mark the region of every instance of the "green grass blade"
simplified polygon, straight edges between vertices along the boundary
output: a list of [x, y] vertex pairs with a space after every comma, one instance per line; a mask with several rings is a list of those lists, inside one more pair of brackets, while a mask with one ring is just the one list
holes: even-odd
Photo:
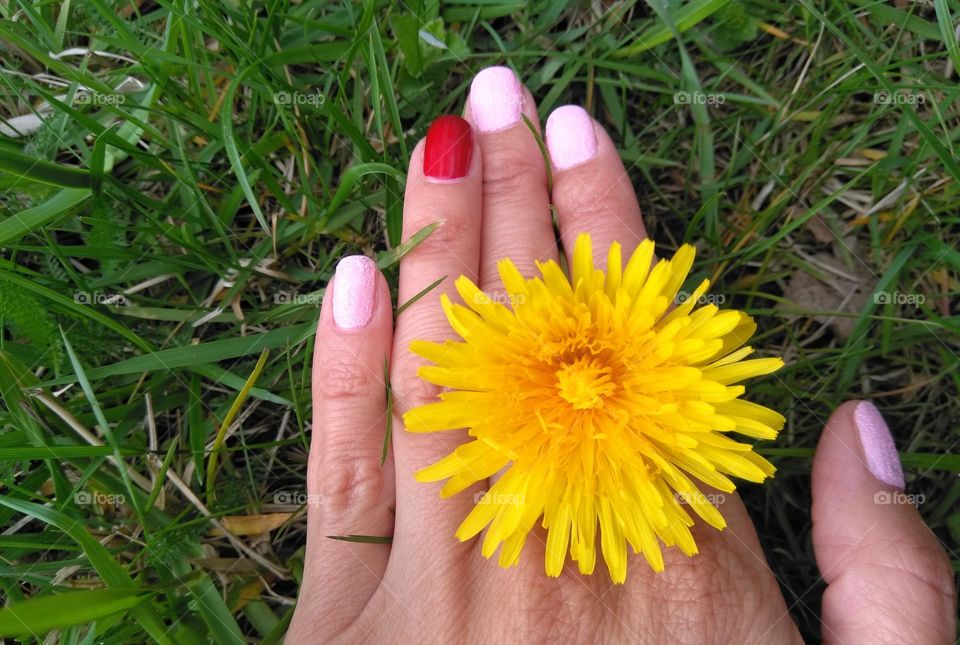
[[43, 160], [29, 157], [0, 146], [0, 170], [8, 173], [17, 180], [26, 180], [66, 188], [81, 189], [90, 188], [90, 176], [88, 171], [79, 168], [53, 163]]
[[942, 40], [953, 63], [955, 72], [960, 69], [960, 44], [958, 44], [955, 22], [951, 15], [949, 6], [946, 0], [934, 0], [935, 9], [938, 20], [938, 24]]
[[[82, 390], [93, 412], [101, 431], [110, 447], [118, 465], [124, 464], [122, 453], [112, 427], [104, 415], [95, 393], [75, 352], [66, 334], [61, 327], [61, 335], [70, 361]], [[140, 504], [138, 491], [134, 487], [126, 468], [121, 466], [119, 470], [127, 492], [129, 501], [139, 518], [142, 525], [146, 526], [143, 510]]]
[[17, 274], [0, 269], [0, 288], [4, 281], [16, 284], [60, 306], [81, 318], [87, 318], [115, 332], [141, 349], [150, 352], [152, 346], [126, 327], [115, 320], [97, 311], [95, 307], [77, 302], [74, 297], [53, 290]]
[[391, 544], [393, 540], [393, 536], [380, 536], [358, 535], [349, 534], [349, 535], [336, 536], [332, 535], [326, 537], [329, 539], [348, 542], [368, 544]]
[[249, 204], [264, 232], [269, 234], [271, 231], [251, 185], [238, 148], [233, 126], [234, 97], [245, 77], [255, 69], [251, 67], [245, 69], [233, 78], [228, 88], [220, 110], [220, 120], [224, 147], [238, 181], [242, 187]]
[[633, 44], [613, 52], [613, 56], [619, 58], [633, 57], [652, 48], [667, 42], [677, 33], [681, 33], [690, 29], [718, 11], [730, 1], [728, 0], [693, 0], [680, 7], [673, 18], [675, 30], [668, 24], [660, 23], [645, 30], [638, 36]]
[[[0, 462], [39, 459], [55, 459], [62, 460], [89, 457], [100, 457], [116, 454], [111, 446], [68, 446], [24, 447], [4, 447], [0, 453]], [[141, 455], [144, 451], [131, 448], [119, 448], [120, 454], [126, 456]]]
[[87, 189], [66, 188], [60, 191], [46, 201], [42, 203], [12, 215], [0, 222], [0, 246], [7, 246], [27, 235], [70, 214], [77, 207], [91, 197], [91, 191]]
[[204, 621], [210, 629], [210, 635], [216, 643], [224, 645], [244, 645], [248, 642], [223, 599], [220, 592], [205, 573], [189, 580], [186, 585], [196, 601], [199, 612]]
[[[90, 369], [86, 371], [88, 378], [97, 379], [121, 375], [189, 367], [258, 353], [266, 349], [273, 349], [301, 341], [316, 330], [316, 324], [312, 322], [293, 326], [283, 327], [264, 333], [157, 351], [105, 366]], [[75, 374], [47, 381], [42, 385], [60, 385], [77, 381]]]
[[222, 447], [228, 429], [249, 395], [251, 389], [261, 373], [269, 356], [269, 349], [264, 349], [253, 370], [240, 391], [235, 398], [223, 420], [219, 428], [209, 455], [207, 466], [206, 488], [208, 505], [211, 505], [214, 499], [216, 468], [219, 452]]
[[91, 590], [60, 593], [36, 597], [0, 609], [0, 636], [8, 637], [25, 635], [38, 637], [52, 630], [90, 622], [133, 609], [149, 598], [149, 593], [132, 593], [124, 590], [96, 589]]

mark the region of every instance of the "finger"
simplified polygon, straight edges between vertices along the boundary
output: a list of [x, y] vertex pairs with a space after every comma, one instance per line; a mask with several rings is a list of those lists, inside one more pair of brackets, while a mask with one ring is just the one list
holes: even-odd
[[568, 256], [572, 253], [573, 245], [578, 233], [590, 232], [596, 255], [601, 265], [606, 259], [606, 251], [614, 240], [622, 244], [622, 258], [628, 258], [638, 243], [647, 237], [636, 196], [629, 177], [614, 145], [602, 127], [592, 119], [588, 113], [578, 106], [568, 105], [556, 109], [547, 120], [546, 139], [554, 169], [552, 197], [558, 213], [561, 240]]
[[483, 204], [480, 270], [480, 288], [488, 292], [502, 292], [497, 263], [504, 258], [512, 259], [522, 274], [529, 277], [535, 274], [535, 260], [557, 259], [557, 248], [550, 214], [545, 161], [536, 140], [521, 115], [526, 116], [539, 133], [540, 126], [534, 99], [508, 67], [490, 67], [479, 72], [473, 80], [465, 114], [477, 131], [483, 159]]
[[819, 569], [828, 585], [822, 599], [823, 642], [877, 642], [952, 643], [955, 636], [955, 595], [952, 568], [939, 541], [924, 523], [910, 497], [904, 494], [904, 477], [892, 436], [877, 408], [867, 401], [844, 403], [831, 417], [818, 444], [813, 464], [812, 491], [813, 544]]
[[[441, 294], [447, 294], [455, 301], [459, 301], [453, 282], [462, 274], [475, 281], [479, 261], [482, 197], [481, 155], [469, 124], [459, 117], [445, 116], [432, 123], [425, 140], [419, 143], [413, 152], [408, 173], [404, 206], [403, 238], [407, 239], [432, 222], [443, 221], [435, 231], [401, 260], [397, 302], [407, 303], [437, 280], [446, 277], [440, 285], [405, 308], [397, 319], [392, 376], [395, 418], [399, 420], [408, 409], [436, 401], [440, 388], [419, 379], [417, 369], [428, 362], [408, 350], [413, 340], [441, 341], [455, 337], [439, 302]], [[447, 455], [466, 438], [464, 431], [424, 434], [395, 432], [393, 436], [397, 471], [397, 511], [394, 549], [399, 551], [405, 540], [421, 547], [427, 543], [450, 544], [457, 525], [465, 515], [466, 504], [472, 496], [465, 493], [443, 501], [439, 500], [439, 486], [419, 483], [414, 480], [414, 473]]]
[[391, 459], [381, 466], [380, 460], [386, 425], [385, 366], [390, 356], [392, 340], [392, 312], [389, 289], [372, 260], [363, 256], [350, 256], [341, 260], [324, 297], [313, 358], [313, 422], [307, 476], [308, 526], [304, 578], [292, 629], [297, 633], [321, 629], [325, 634], [343, 627], [362, 610], [383, 577], [390, 551], [389, 545], [340, 541], [329, 536], [364, 535], [389, 536], [393, 533], [394, 473]]

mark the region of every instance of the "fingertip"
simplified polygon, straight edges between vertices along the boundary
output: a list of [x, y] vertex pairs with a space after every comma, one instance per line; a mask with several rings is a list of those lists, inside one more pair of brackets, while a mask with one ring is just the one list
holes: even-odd
[[853, 409], [853, 418], [861, 448], [864, 454], [866, 466], [873, 476], [883, 483], [900, 490], [905, 488], [904, 474], [897, 450], [886, 422], [876, 407], [869, 401], [859, 401]]
[[336, 287], [333, 294], [332, 309], [334, 324], [340, 331], [353, 331], [364, 328], [370, 323], [378, 298], [378, 271], [373, 260], [363, 255], [350, 255], [342, 258], [338, 263], [335, 274]]
[[546, 128], [546, 139], [553, 166], [558, 171], [565, 171], [590, 161], [595, 158], [598, 148], [598, 141], [593, 118], [582, 107], [575, 105], [565, 105], [554, 110], [547, 119]]
[[946, 642], [945, 635], [953, 633], [954, 597], [951, 566], [941, 545], [923, 521], [915, 505], [922, 497], [904, 493], [903, 474], [892, 436], [879, 410], [871, 402], [854, 400], [841, 404], [829, 419], [819, 441], [814, 458], [812, 478], [813, 506], [813, 546], [821, 575], [829, 584], [823, 600], [824, 635], [842, 643], [845, 639], [874, 641], [897, 633], [923, 635], [917, 642]]
[[903, 471], [892, 435], [881, 414], [870, 401], [852, 400], [839, 405], [826, 423], [815, 452], [812, 470], [812, 487], [814, 499], [814, 520], [816, 522], [820, 501], [832, 506], [838, 504], [856, 505], [878, 492], [895, 490], [902, 491], [905, 487]]
[[579, 233], [587, 231], [592, 234], [595, 249], [608, 249], [615, 240], [622, 245], [623, 256], [626, 260], [639, 243], [647, 237], [635, 191], [615, 145], [603, 127], [580, 106], [568, 105], [558, 108], [548, 117], [546, 128], [546, 142], [554, 172], [552, 194], [558, 211], [561, 238], [568, 253]]
[[490, 66], [479, 71], [472, 80], [467, 102], [470, 121], [474, 124], [480, 132], [487, 133], [497, 132], [511, 128], [521, 122], [526, 100], [525, 89], [514, 72], [507, 66]]
[[[422, 197], [426, 202], [435, 199], [434, 195], [443, 195], [447, 190], [460, 191], [481, 183], [482, 175], [482, 151], [475, 135], [475, 129], [468, 119], [455, 115], [439, 115], [428, 127], [426, 135], [417, 142], [410, 155], [404, 199], [417, 201]], [[408, 221], [405, 210], [404, 225]], [[443, 185], [452, 185], [449, 189]]]
[[467, 177], [475, 166], [476, 144], [472, 125], [465, 119], [456, 115], [441, 115], [432, 122], [425, 137], [422, 155], [422, 173], [427, 180], [435, 183], [452, 182], [461, 180]]

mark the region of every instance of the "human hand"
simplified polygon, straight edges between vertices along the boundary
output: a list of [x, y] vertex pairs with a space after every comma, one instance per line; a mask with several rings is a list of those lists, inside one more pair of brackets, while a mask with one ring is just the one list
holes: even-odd
[[[540, 129], [534, 99], [506, 68], [488, 68], [475, 78], [465, 114], [472, 127], [446, 116], [413, 151], [404, 206], [404, 240], [434, 220], [444, 223], [401, 261], [398, 302], [405, 303], [443, 275], [448, 278], [401, 313], [394, 333], [389, 289], [371, 261], [357, 257], [342, 260], [324, 298], [314, 357], [312, 446], [307, 476], [309, 503], [305, 577], [287, 642], [370, 641], [469, 641], [800, 642], [800, 638], [744, 506], [736, 494], [724, 494], [721, 510], [728, 524], [722, 532], [698, 522], [692, 530], [701, 553], [690, 559], [675, 549], [665, 550], [665, 571], [657, 574], [635, 555], [625, 585], [612, 585], [599, 558], [597, 573], [584, 577], [569, 562], [558, 579], [545, 576], [543, 532], [529, 538], [517, 568], [503, 569], [480, 556], [479, 539], [461, 543], [452, 536], [483, 488], [479, 485], [441, 502], [436, 485], [417, 484], [412, 473], [450, 453], [463, 439], [463, 432], [416, 435], [404, 432], [400, 419], [404, 411], [436, 399], [439, 389], [416, 377], [422, 361], [407, 350], [411, 340], [453, 338], [439, 303], [440, 293], [454, 295], [453, 278], [464, 273], [490, 294], [502, 291], [496, 261], [509, 256], [526, 276], [534, 275], [534, 261], [558, 258], [549, 205], [555, 205], [562, 242], [568, 252], [577, 233], [589, 231], [598, 250], [620, 241], [626, 257], [646, 235], [634, 191], [615, 147], [603, 129], [578, 107], [558, 108], [547, 121], [545, 138], [554, 164], [551, 191], [540, 151], [520, 112]], [[900, 502], [903, 474], [888, 429], [871, 403], [847, 402], [834, 413], [822, 435], [813, 464], [813, 537], [816, 559], [827, 585], [822, 610], [824, 640], [835, 642], [953, 642], [955, 603], [952, 571], [942, 548], [912, 505]], [[384, 361], [389, 359], [394, 413], [392, 451], [383, 467], [379, 462], [387, 411]], [[327, 539], [348, 534], [393, 536], [392, 544], [369, 544]]]

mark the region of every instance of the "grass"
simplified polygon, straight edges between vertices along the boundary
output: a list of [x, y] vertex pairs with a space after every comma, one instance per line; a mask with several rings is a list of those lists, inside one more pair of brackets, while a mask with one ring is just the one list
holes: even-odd
[[[804, 637], [817, 639], [821, 583], [811, 555], [809, 478], [812, 450], [829, 412], [844, 398], [872, 397], [891, 421], [922, 514], [960, 569], [960, 457], [957, 283], [960, 266], [960, 102], [957, 0], [928, 2], [715, 0], [613, 4], [598, 15], [584, 3], [514, 2], [389, 3], [103, 2], [0, 4], [0, 182], [0, 526], [0, 590], [18, 612], [0, 611], [0, 633], [38, 642], [52, 629], [66, 642], [279, 641], [290, 618], [302, 566], [305, 523], [301, 503], [308, 442], [310, 355], [318, 301], [340, 255], [374, 253], [392, 285], [396, 285], [403, 183], [410, 151], [436, 115], [460, 111], [473, 73], [489, 64], [510, 64], [538, 98], [541, 118], [566, 101], [582, 103], [603, 123], [619, 146], [639, 194], [648, 229], [665, 252], [688, 240], [701, 249], [693, 278], [712, 277], [726, 302], [758, 315], [761, 346], [786, 355], [788, 367], [755, 387], [756, 395], [789, 416], [783, 436], [764, 450], [780, 468], [772, 484], [742, 488], [766, 551]], [[12, 131], [32, 114], [36, 127], [29, 135]]]

